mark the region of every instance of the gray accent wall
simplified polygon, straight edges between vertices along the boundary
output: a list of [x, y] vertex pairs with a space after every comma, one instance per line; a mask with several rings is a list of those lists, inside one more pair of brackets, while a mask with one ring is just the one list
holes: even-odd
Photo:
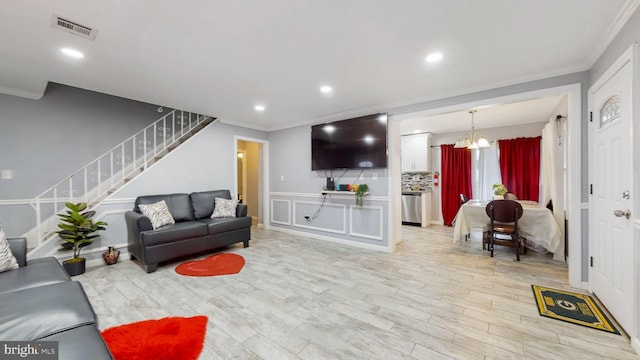
[[[8, 236], [20, 236], [33, 227], [35, 212], [28, 203], [29, 200], [99, 156], [157, 119], [164, 114], [157, 113], [158, 106], [63, 85], [50, 83], [43, 97], [38, 100], [0, 94], [0, 170], [12, 170], [14, 179], [0, 179], [0, 220]], [[171, 109], [165, 109], [165, 114]]]
[[[170, 153], [112, 195], [96, 208], [96, 218], [108, 222], [107, 230], [102, 232], [100, 237], [91, 245], [83, 249], [83, 256], [90, 260], [99, 259], [105, 248], [111, 245], [126, 251], [127, 235], [124, 212], [133, 209], [135, 198], [142, 195], [178, 193], [188, 193], [207, 190], [228, 189], [233, 192], [235, 180], [234, 167], [236, 159], [235, 147], [235, 137], [240, 136], [266, 140], [266, 132], [216, 122], [208, 126], [189, 139], [174, 151]], [[29, 255], [36, 257], [51, 255], [57, 247], [57, 243], [53, 242]]]
[[[304, 233], [321, 239], [346, 243], [372, 248], [386, 249], [389, 243], [388, 214], [389, 209], [388, 198], [388, 169], [311, 171], [311, 127], [308, 125], [271, 132], [269, 136], [270, 152], [270, 202], [271, 214], [270, 219], [264, 219], [271, 227], [286, 231]], [[326, 177], [334, 177], [336, 184], [368, 184], [371, 194], [365, 198], [363, 209], [355, 206], [355, 195], [348, 192], [324, 195], [322, 193], [326, 185]]]

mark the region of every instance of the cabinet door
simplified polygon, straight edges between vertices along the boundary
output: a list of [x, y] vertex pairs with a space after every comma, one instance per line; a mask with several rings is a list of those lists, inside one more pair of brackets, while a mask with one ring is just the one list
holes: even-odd
[[416, 135], [413, 135], [413, 153], [414, 171], [424, 172], [428, 170], [428, 142], [426, 134], [420, 134]]
[[413, 167], [414, 167], [413, 152], [413, 144], [411, 136], [401, 136], [401, 152], [402, 172], [410, 172], [415, 171]]
[[431, 134], [427, 133], [425, 134], [407, 135], [401, 137], [401, 148], [402, 170], [404, 172], [424, 172], [429, 170], [429, 138]]

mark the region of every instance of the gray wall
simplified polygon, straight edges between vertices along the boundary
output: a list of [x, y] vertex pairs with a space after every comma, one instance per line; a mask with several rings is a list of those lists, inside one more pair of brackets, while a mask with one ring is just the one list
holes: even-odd
[[[127, 236], [124, 213], [132, 209], [135, 198], [140, 195], [194, 192], [221, 189], [228, 189], [233, 192], [235, 180], [234, 168], [236, 159], [235, 146], [235, 137], [240, 136], [266, 140], [267, 135], [263, 132], [216, 122], [210, 125], [192, 137], [183, 144], [119, 190], [96, 208], [96, 218], [108, 222], [108, 227], [92, 245], [83, 250], [83, 256], [90, 260], [99, 258], [102, 251], [108, 246], [113, 245], [122, 250], [126, 249]], [[50, 255], [56, 249], [58, 244], [54, 242], [32, 254], [33, 257]]]
[[13, 170], [13, 180], [0, 180], [0, 223], [4, 224], [5, 231], [11, 236], [19, 236], [34, 226], [34, 212], [27, 201], [40, 193], [154, 121], [162, 115], [156, 111], [158, 106], [53, 83], [51, 83], [41, 100], [35, 100], [0, 94], [0, 170]]
[[[271, 218], [264, 220], [273, 227], [358, 244], [384, 247], [388, 246], [388, 173], [387, 169], [317, 171], [311, 171], [311, 126], [301, 126], [272, 132], [269, 134], [270, 152], [270, 198], [272, 211]], [[353, 194], [330, 195], [325, 198], [321, 195], [327, 176], [335, 177], [336, 183], [353, 184], [367, 183], [371, 194], [366, 198], [363, 210], [355, 207], [355, 198]], [[304, 216], [309, 216], [313, 220], [307, 221]]]

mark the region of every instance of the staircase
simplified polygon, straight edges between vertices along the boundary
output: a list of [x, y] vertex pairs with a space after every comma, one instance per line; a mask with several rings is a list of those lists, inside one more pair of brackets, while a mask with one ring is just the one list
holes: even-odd
[[29, 240], [29, 248], [37, 247], [56, 235], [58, 219], [56, 215], [64, 210], [66, 202], [88, 202], [88, 211], [94, 208], [102, 201], [133, 179], [196, 133], [215, 121], [215, 118], [204, 115], [177, 110], [173, 110], [145, 128], [124, 141], [66, 178], [62, 180], [31, 200], [31, 205], [34, 209], [36, 214], [36, 227], [24, 236]]

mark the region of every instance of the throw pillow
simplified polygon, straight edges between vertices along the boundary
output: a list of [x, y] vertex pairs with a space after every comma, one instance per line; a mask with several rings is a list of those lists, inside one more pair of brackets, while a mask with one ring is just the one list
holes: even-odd
[[139, 204], [138, 206], [142, 214], [149, 218], [151, 222], [153, 229], [156, 229], [163, 226], [176, 223], [170, 212], [164, 200], [151, 204]]
[[19, 266], [16, 259], [11, 251], [8, 243], [5, 237], [5, 234], [3, 230], [0, 225], [0, 273], [18, 268]]
[[215, 197], [215, 205], [214, 210], [210, 218], [236, 217], [236, 213], [237, 201], [228, 199], [221, 198]]

